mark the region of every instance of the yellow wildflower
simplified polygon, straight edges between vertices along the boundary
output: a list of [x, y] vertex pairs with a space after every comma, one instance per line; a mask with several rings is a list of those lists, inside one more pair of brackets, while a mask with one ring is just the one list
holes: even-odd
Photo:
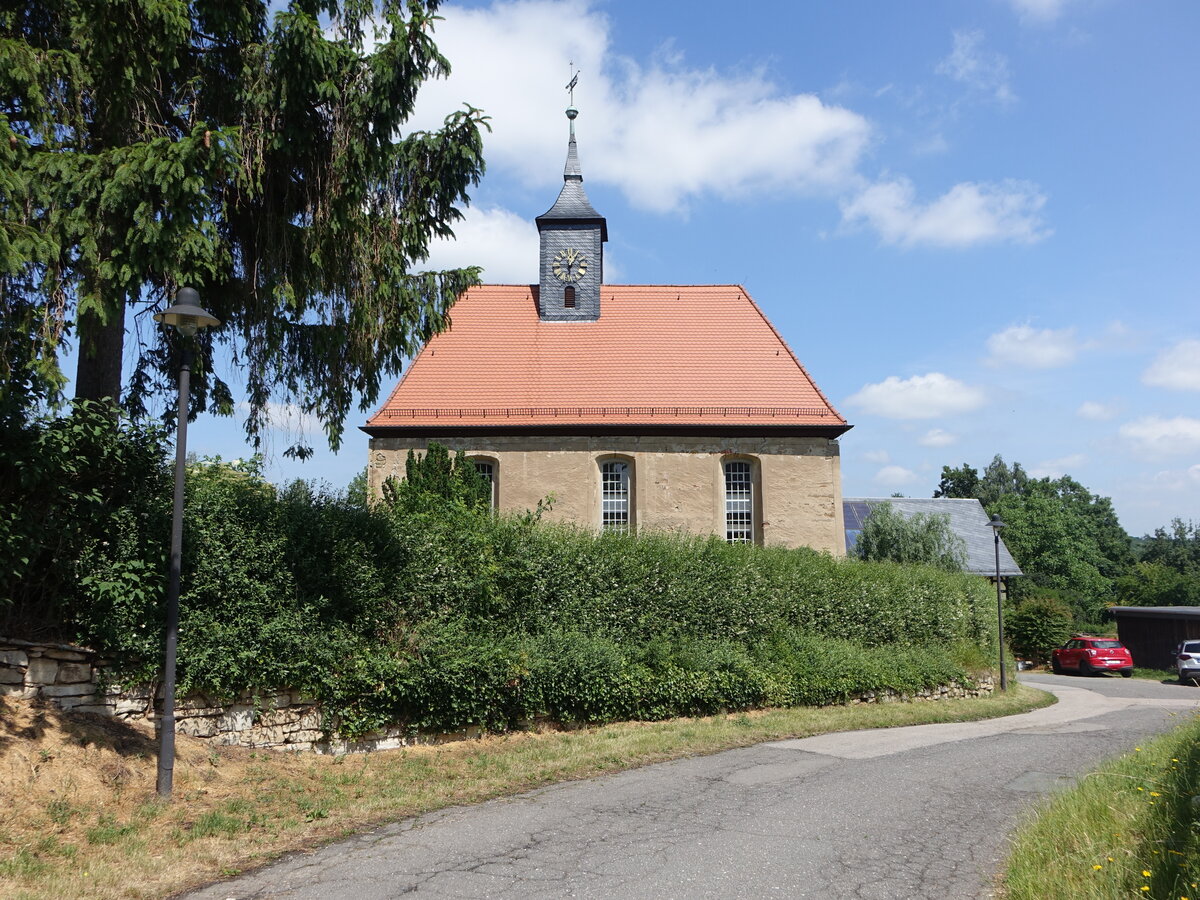
[[1145, 877], [1150, 877], [1152, 873], [1148, 870], [1143, 870], [1141, 874]]
[[1093, 870], [1100, 870], [1103, 868], [1102, 865], [1098, 864], [1094, 864], [1093, 866]]

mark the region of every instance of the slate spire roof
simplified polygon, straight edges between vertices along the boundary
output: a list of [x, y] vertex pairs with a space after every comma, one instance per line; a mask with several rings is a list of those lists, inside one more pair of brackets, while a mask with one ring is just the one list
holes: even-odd
[[571, 106], [566, 112], [570, 122], [568, 149], [564, 172], [564, 184], [556, 201], [550, 209], [536, 219], [539, 229], [551, 219], [555, 224], [572, 223], [600, 223], [602, 240], [607, 241], [606, 221], [591, 204], [584, 189], [582, 172], [579, 160], [574, 125], [578, 110]]

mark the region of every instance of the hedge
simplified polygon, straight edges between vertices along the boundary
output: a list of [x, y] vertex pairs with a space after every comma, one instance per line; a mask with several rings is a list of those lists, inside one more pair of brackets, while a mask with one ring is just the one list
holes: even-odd
[[[925, 567], [832, 558], [812, 551], [754, 547], [681, 534], [601, 535], [539, 521], [539, 515], [496, 516], [468, 502], [403, 489], [371, 509], [334, 491], [299, 482], [279, 491], [262, 480], [254, 464], [235, 466], [217, 460], [189, 465], [179, 645], [179, 688], [223, 696], [286, 685], [321, 698], [346, 737], [398, 722], [422, 730], [456, 730], [472, 724], [496, 730], [539, 715], [570, 723], [653, 718], [775, 705], [842, 702], [854, 694], [887, 688], [907, 692], [969, 677], [954, 661], [958, 647], [994, 648], [989, 590], [982, 580]], [[161, 651], [169, 461], [161, 446], [155, 463], [148, 431], [130, 430], [137, 452], [137, 491], [119, 485], [119, 464], [89, 496], [104, 498], [105, 514], [77, 520], [70, 558], [58, 562], [60, 636], [93, 645], [115, 661], [115, 675], [127, 681], [154, 679]], [[9, 622], [32, 621], [47, 584], [17, 579], [7, 600]], [[88, 419], [88, 428], [58, 429], [65, 459], [79, 458], [102, 426]], [[79, 493], [39, 499], [42, 521], [68, 521]], [[19, 523], [19, 497], [0, 513]], [[120, 448], [119, 433], [102, 439]]]

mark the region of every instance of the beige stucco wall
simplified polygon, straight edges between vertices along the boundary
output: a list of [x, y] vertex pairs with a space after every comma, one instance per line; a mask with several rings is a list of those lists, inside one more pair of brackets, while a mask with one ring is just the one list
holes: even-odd
[[[432, 439], [452, 449], [495, 461], [499, 508], [524, 512], [552, 493], [555, 503], [546, 518], [597, 527], [600, 519], [600, 461], [616, 456], [632, 462], [633, 527], [686, 531], [703, 534], [725, 534], [723, 461], [736, 457], [750, 460], [754, 474], [756, 542], [790, 547], [807, 546], [840, 556], [845, 554], [838, 442], [814, 437], [726, 438], [642, 436], [590, 437], [552, 436], [486, 436], [470, 438], [440, 437]], [[414, 438], [373, 438], [370, 442], [368, 476], [371, 494], [379, 497], [384, 479], [392, 476], [403, 478], [407, 450], [423, 451], [430, 441]]]

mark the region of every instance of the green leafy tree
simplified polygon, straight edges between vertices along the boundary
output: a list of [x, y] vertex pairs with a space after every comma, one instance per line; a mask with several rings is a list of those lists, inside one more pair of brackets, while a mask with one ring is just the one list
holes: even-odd
[[935, 497], [976, 497], [990, 514], [999, 514], [1008, 527], [1003, 532], [1003, 540], [1026, 575], [1012, 584], [1014, 596], [1027, 599], [1036, 592], [1053, 589], [1069, 600], [1079, 618], [1091, 622], [1101, 617], [1106, 604], [1114, 600], [1115, 579], [1128, 572], [1134, 560], [1131, 540], [1120, 524], [1109, 498], [1097, 496], [1072, 477], [1031, 479], [1019, 463], [1008, 464], [997, 454], [979, 478], [975, 469], [965, 464], [958, 468], [944, 467]]
[[998, 514], [1007, 525], [1003, 533], [1004, 542], [1026, 575], [1013, 584], [1014, 594], [1020, 596], [1041, 587], [1050, 587], [1080, 595], [1096, 602], [1109, 595], [1112, 583], [1102, 573], [1104, 562], [1098, 543], [1054, 492], [1047, 487], [1024, 495], [1006, 494], [989, 507], [989, 511]]
[[[151, 0], [115, 7], [95, 0], [35, 0], [0, 10], [0, 383], [56, 395], [65, 383], [56, 358], [67, 337], [78, 342], [77, 396], [118, 399], [136, 413], [173, 384], [178, 359], [165, 331], [144, 321], [181, 286], [194, 286], [223, 326], [205, 335], [193, 382], [194, 407], [232, 412], [232, 392], [211, 370], [212, 342], [224, 343], [246, 380], [249, 435], [259, 434], [271, 400], [293, 403], [321, 420], [335, 448], [356, 391], [368, 405], [405, 357], [446, 324], [447, 310], [460, 292], [478, 280], [478, 268], [417, 272], [433, 236], [446, 236], [482, 172], [482, 114], [471, 106], [450, 115], [438, 130], [405, 131], [421, 84], [450, 70], [431, 37], [439, 0], [293, 0], [271, 17], [266, 0]], [[138, 341], [131, 380], [122, 397], [121, 371], [131, 310]]]
[[1060, 600], [1047, 597], [1032, 597], [1020, 603], [1017, 608], [1006, 616], [1006, 635], [1013, 651], [1017, 656], [1040, 663], [1048, 659], [1052, 650], [1065, 642], [1072, 631], [1073, 615], [1071, 609]]
[[347, 502], [352, 506], [358, 508], [366, 508], [369, 503], [369, 486], [367, 474], [365, 467], [353, 477], [347, 487], [345, 494]]
[[1157, 528], [1153, 534], [1144, 538], [1141, 550], [1141, 559], [1146, 562], [1159, 563], [1181, 573], [1192, 573], [1200, 577], [1200, 526], [1175, 517], [1168, 528]]
[[964, 463], [961, 467], [953, 468], [943, 465], [941, 479], [933, 495], [934, 498], [955, 498], [962, 499], [977, 498], [979, 493], [979, 476], [977, 470]]
[[908, 518], [896, 511], [890, 502], [875, 505], [865, 522], [855, 545], [855, 553], [860, 559], [877, 561], [886, 560], [902, 563], [917, 563], [930, 565], [950, 571], [961, 571], [966, 561], [965, 541], [951, 530], [948, 516], [920, 513]]
[[1180, 605], [1193, 606], [1200, 605], [1200, 577], [1187, 574], [1161, 562], [1148, 562], [1143, 560], [1136, 563], [1128, 572], [1116, 579], [1116, 591], [1119, 604], [1133, 606], [1169, 606]]
[[979, 482], [977, 497], [985, 507], [990, 510], [993, 504], [1002, 497], [1008, 495], [1021, 495], [1025, 493], [1030, 481], [1021, 464], [1015, 462], [1010, 468], [998, 453], [985, 469], [982, 477]]

